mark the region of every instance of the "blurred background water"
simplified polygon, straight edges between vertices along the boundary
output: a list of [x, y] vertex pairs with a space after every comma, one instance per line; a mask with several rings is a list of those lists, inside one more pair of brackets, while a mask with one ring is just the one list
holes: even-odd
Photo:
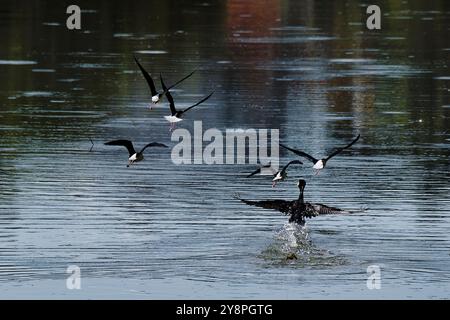
[[[66, 30], [67, 1], [5, 1], [0, 6], [0, 297], [135, 298], [448, 298], [450, 283], [450, 200], [449, 196], [450, 86], [450, 5], [449, 1], [387, 0], [377, 2], [382, 11], [382, 30], [370, 31], [365, 27], [367, 5], [356, 1], [238, 1], [76, 1], [82, 10], [82, 30]], [[154, 76], [162, 72], [170, 83], [197, 68], [197, 74], [172, 91], [178, 106], [189, 106], [215, 88], [216, 92], [208, 102], [188, 113], [179, 127], [192, 130], [194, 120], [203, 120], [203, 128], [280, 129], [280, 141], [320, 157], [335, 146], [345, 145], [360, 132], [361, 141], [329, 163], [327, 169], [315, 177], [309, 163], [290, 172], [289, 179], [272, 190], [269, 177], [244, 178], [255, 165], [173, 165], [168, 150], [148, 149], [146, 160], [126, 169], [126, 150], [102, 145], [112, 139], [132, 139], [138, 147], [155, 140], [173, 146], [164, 116], [169, 112], [165, 102], [150, 111], [146, 108], [150, 99], [146, 83], [133, 61], [133, 53]], [[287, 218], [276, 212], [247, 206], [232, 198], [235, 192], [248, 199], [294, 199], [299, 195], [295, 183], [300, 176], [307, 181], [305, 199], [348, 209], [367, 207], [365, 212], [348, 216], [323, 216], [308, 221], [305, 229], [287, 224]], [[82, 290], [66, 290], [66, 268], [73, 263], [81, 268]], [[381, 266], [381, 290], [367, 290], [367, 266]], [[282, 163], [296, 157], [281, 151]], [[289, 253], [296, 253], [298, 259], [286, 260]]]

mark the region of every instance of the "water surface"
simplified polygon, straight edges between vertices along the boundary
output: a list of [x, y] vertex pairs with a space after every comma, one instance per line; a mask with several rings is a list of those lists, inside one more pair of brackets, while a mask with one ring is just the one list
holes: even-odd
[[[450, 7], [448, 1], [380, 1], [383, 12], [382, 31], [365, 30], [365, 8], [356, 1], [323, 2], [274, 0], [252, 3], [233, 0], [217, 2], [158, 2], [158, 15], [150, 15], [155, 2], [129, 3], [78, 1], [83, 10], [82, 31], [68, 31], [65, 27], [65, 3], [51, 4], [44, 2], [3, 1], [0, 16], [0, 213], [0, 296], [4, 298], [288, 298], [447, 298], [450, 287], [450, 237], [449, 102]], [[164, 116], [168, 108], [166, 103], [148, 111], [148, 89], [132, 59], [134, 53], [155, 76], [162, 71], [170, 83], [197, 68], [196, 74], [173, 92], [178, 106], [187, 107], [214, 89], [215, 93], [208, 102], [189, 113], [179, 127], [193, 130], [193, 120], [203, 120], [203, 128], [279, 129], [281, 141], [319, 157], [361, 133], [361, 140], [350, 150], [336, 157], [322, 173], [315, 177], [309, 165], [291, 172], [288, 180], [272, 190], [268, 177], [244, 178], [255, 167], [251, 165], [173, 165], [168, 150], [155, 148], [146, 153], [146, 161], [126, 169], [126, 150], [102, 145], [110, 139], [132, 139], [138, 147], [155, 140], [173, 146]], [[248, 199], [296, 199], [298, 192], [295, 183], [300, 176], [307, 181], [306, 199], [348, 209], [368, 208], [363, 212], [347, 216], [323, 216], [308, 221], [304, 229], [288, 224], [286, 217], [274, 211], [248, 207], [233, 198], [235, 192]], [[67, 266], [81, 266], [82, 290], [66, 290]], [[367, 266], [380, 265], [382, 289], [367, 290]], [[296, 157], [282, 151], [281, 163]], [[285, 259], [294, 252], [298, 259]]]

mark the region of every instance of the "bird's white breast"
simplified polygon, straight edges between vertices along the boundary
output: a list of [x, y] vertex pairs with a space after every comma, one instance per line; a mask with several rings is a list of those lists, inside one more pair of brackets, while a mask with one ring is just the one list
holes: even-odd
[[313, 167], [314, 169], [319, 170], [324, 168], [323, 163], [323, 162], [324, 161], [320, 160], [316, 162]]
[[153, 96], [152, 97], [152, 101], [153, 103], [157, 103], [159, 100], [159, 96], [157, 95]]
[[129, 161], [135, 161], [137, 158], [137, 153], [133, 154], [130, 158], [129, 156]]
[[175, 116], [164, 116], [164, 117], [168, 122], [173, 123], [182, 121], [184, 119], [181, 119]]
[[283, 179], [283, 178], [280, 173], [281, 172], [278, 172], [275, 177], [274, 177], [272, 181], [278, 181]]

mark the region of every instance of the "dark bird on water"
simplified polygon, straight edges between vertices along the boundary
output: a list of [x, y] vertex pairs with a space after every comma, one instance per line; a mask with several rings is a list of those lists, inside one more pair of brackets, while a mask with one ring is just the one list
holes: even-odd
[[169, 116], [164, 116], [164, 117], [171, 125], [170, 130], [173, 130], [175, 127], [175, 123], [179, 122], [183, 120], [182, 117], [186, 112], [195, 107], [201, 104], [207, 100], [213, 95], [214, 91], [210, 93], [210, 94], [198, 102], [191, 106], [183, 110], [177, 110], [175, 106], [173, 98], [169, 90], [171, 88], [167, 88], [165, 84], [161, 75], [160, 76], [161, 84], [166, 96], [170, 106], [171, 115]]
[[151, 92], [152, 98], [151, 97], [152, 103], [150, 105], [150, 109], [152, 109], [152, 105], [153, 104], [157, 104], [159, 102], [166, 92], [168, 90], [174, 87], [183, 81], [192, 76], [195, 72], [195, 70], [183, 78], [178, 81], [174, 84], [165, 89], [163, 89], [162, 93], [157, 91], [153, 80], [149, 73], [144, 69], [135, 56], [134, 57], [135, 61], [142, 73], [146, 81], [147, 82]]
[[133, 145], [131, 141], [127, 140], [113, 140], [115, 141], [106, 142], [105, 145], [124, 146], [126, 147], [129, 153], [128, 165], [126, 166], [128, 167], [134, 163], [137, 162], [142, 161], [144, 158], [143, 153], [147, 147], [162, 147], [167, 148], [169, 147], [162, 143], [154, 142], [150, 143], [145, 146], [138, 152], [135, 150]]
[[320, 215], [335, 214], [347, 214], [352, 212], [339, 209], [321, 204], [305, 202], [304, 199], [304, 190], [306, 183], [302, 178], [298, 182], [298, 186], [300, 193], [298, 199], [290, 201], [284, 200], [271, 200], [255, 201], [242, 199], [238, 197], [237, 198], [248, 205], [260, 207], [267, 209], [273, 209], [290, 216], [289, 222], [294, 222], [304, 226], [305, 222], [305, 219], [315, 217]]
[[287, 171], [288, 167], [292, 164], [298, 164], [302, 165], [303, 163], [299, 160], [293, 160], [288, 163], [280, 170], [275, 172], [275, 171], [270, 163], [259, 168], [247, 176], [247, 178], [248, 178], [260, 173], [263, 168], [266, 168], [272, 170], [273, 177], [272, 182], [272, 187], [275, 187], [278, 182], [284, 181], [287, 177]]
[[343, 147], [338, 148], [327, 157], [321, 159], [317, 159], [310, 155], [302, 151], [291, 148], [284, 145], [280, 143], [280, 146], [296, 154], [297, 155], [305, 158], [313, 163], [313, 169], [315, 169], [317, 174], [324, 168], [325, 168], [327, 162], [332, 158], [340, 153], [344, 150], [351, 147], [351, 146], [359, 140], [360, 136], [360, 134], [358, 134], [358, 135], [352, 142], [347, 145]]

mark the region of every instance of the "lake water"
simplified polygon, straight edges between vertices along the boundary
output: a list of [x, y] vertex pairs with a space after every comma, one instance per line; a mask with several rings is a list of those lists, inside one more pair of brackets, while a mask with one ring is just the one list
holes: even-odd
[[[450, 3], [446, 1], [379, 1], [382, 11], [382, 30], [370, 31], [365, 28], [365, 7], [356, 1], [323, 2], [311, 1], [209, 1], [123, 3], [106, 1], [76, 1], [82, 9], [82, 30], [69, 32], [65, 25], [67, 3], [5, 1], [0, 6], [0, 245], [0, 298], [274, 298], [279, 299], [334, 298], [449, 298], [450, 286], [450, 36]], [[204, 104], [190, 111], [178, 126], [192, 131], [194, 120], [203, 121], [203, 128], [279, 129], [281, 142], [321, 157], [334, 147], [346, 144], [360, 132], [361, 138], [352, 148], [333, 159], [317, 177], [308, 163], [289, 171], [289, 178], [272, 190], [270, 177], [244, 178], [256, 165], [176, 165], [171, 162], [170, 149], [146, 149], [146, 160], [127, 169], [125, 148], [104, 146], [104, 142], [115, 139], [132, 139], [138, 147], [155, 140], [174, 147], [165, 119], [169, 109], [165, 101], [149, 112], [149, 90], [134, 62], [133, 53], [154, 76], [162, 72], [170, 83], [197, 68], [196, 74], [173, 91], [177, 106], [187, 107], [215, 89], [215, 94]], [[247, 206], [232, 197], [237, 193], [245, 199], [297, 199], [297, 178], [307, 180], [305, 199], [347, 209], [366, 209], [351, 215], [318, 217], [307, 221], [305, 228], [286, 223], [288, 218], [275, 211]], [[66, 289], [67, 266], [76, 264], [81, 270], [81, 290]], [[379, 266], [381, 273], [381, 289], [367, 289], [368, 266]], [[296, 157], [292, 154], [281, 151], [281, 164]], [[298, 259], [286, 260], [288, 254], [295, 253]]]

